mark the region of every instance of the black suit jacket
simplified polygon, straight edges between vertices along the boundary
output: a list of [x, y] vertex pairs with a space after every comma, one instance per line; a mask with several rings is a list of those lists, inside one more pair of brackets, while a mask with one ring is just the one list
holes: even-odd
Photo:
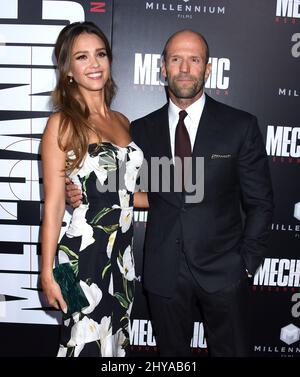
[[[186, 204], [182, 194], [173, 192], [149, 192], [149, 209], [145, 239], [143, 280], [146, 290], [159, 295], [170, 297], [176, 288], [181, 248], [185, 251], [191, 271], [201, 287], [211, 293], [232, 285], [245, 274], [246, 269], [253, 274], [261, 262], [266, 250], [273, 209], [273, 197], [267, 158], [263, 141], [256, 119], [253, 115], [218, 102], [206, 95], [206, 101], [198, 129], [193, 150], [193, 157], [204, 157], [204, 198], [201, 203]], [[168, 117], [168, 103], [160, 109], [133, 122], [131, 128], [132, 138], [142, 149], [146, 160], [150, 166], [151, 157], [171, 157]]]

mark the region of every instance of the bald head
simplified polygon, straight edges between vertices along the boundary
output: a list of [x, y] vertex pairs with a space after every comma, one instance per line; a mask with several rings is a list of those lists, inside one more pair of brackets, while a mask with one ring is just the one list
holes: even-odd
[[196, 38], [199, 40], [199, 44], [204, 48], [205, 54], [205, 61], [206, 65], [208, 63], [209, 55], [209, 47], [207, 42], [204, 36], [201, 34], [190, 29], [185, 29], [180, 31], [179, 31], [171, 35], [167, 41], [164, 47], [162, 55], [164, 60], [166, 60], [168, 53], [168, 49], [171, 43], [178, 38], [186, 38], [187, 42], [190, 38]]

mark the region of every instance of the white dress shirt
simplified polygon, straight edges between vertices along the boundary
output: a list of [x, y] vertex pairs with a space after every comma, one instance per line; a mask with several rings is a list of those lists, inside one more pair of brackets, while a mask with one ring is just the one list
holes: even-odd
[[[203, 93], [201, 97], [191, 105], [184, 110], [189, 114], [185, 117], [184, 122], [188, 132], [190, 139], [192, 151], [194, 146], [196, 135], [203, 110], [205, 103], [205, 93]], [[173, 160], [174, 160], [175, 142], [175, 137], [176, 127], [178, 123], [179, 117], [179, 113], [182, 109], [173, 103], [171, 99], [169, 100], [168, 115], [169, 123], [170, 141]]]

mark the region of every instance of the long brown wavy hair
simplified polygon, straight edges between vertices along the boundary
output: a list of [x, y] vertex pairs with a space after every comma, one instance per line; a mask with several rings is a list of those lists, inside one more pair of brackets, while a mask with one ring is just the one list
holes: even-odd
[[[60, 124], [58, 134], [58, 146], [65, 152], [73, 151], [74, 153], [72, 157], [67, 153], [66, 167], [69, 172], [79, 167], [88, 149], [89, 139], [90, 132], [96, 133], [101, 141], [101, 137], [96, 129], [89, 121], [90, 112], [86, 102], [81, 94], [75, 81], [70, 82], [70, 78], [68, 74], [70, 70], [71, 58], [71, 51], [75, 40], [80, 34], [85, 33], [94, 34], [100, 38], [104, 43], [109, 62], [111, 67], [112, 61], [112, 52], [108, 41], [104, 33], [94, 23], [85, 21], [86, 22], [75, 22], [68, 25], [62, 29], [57, 39], [54, 52], [57, 61], [58, 77], [57, 83], [52, 95], [54, 110], [60, 112], [61, 116]], [[109, 107], [116, 91], [116, 86], [111, 74], [104, 87], [104, 96], [106, 105]]]

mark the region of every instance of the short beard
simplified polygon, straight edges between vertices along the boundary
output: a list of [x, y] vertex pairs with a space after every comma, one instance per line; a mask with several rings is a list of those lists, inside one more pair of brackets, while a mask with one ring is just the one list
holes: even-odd
[[191, 87], [185, 88], [179, 87], [176, 83], [176, 78], [175, 76], [174, 80], [168, 82], [168, 86], [170, 91], [173, 93], [176, 98], [185, 99], [191, 99], [193, 98], [203, 89], [204, 85], [204, 81], [201, 77], [198, 81], [194, 81], [193, 85]]

